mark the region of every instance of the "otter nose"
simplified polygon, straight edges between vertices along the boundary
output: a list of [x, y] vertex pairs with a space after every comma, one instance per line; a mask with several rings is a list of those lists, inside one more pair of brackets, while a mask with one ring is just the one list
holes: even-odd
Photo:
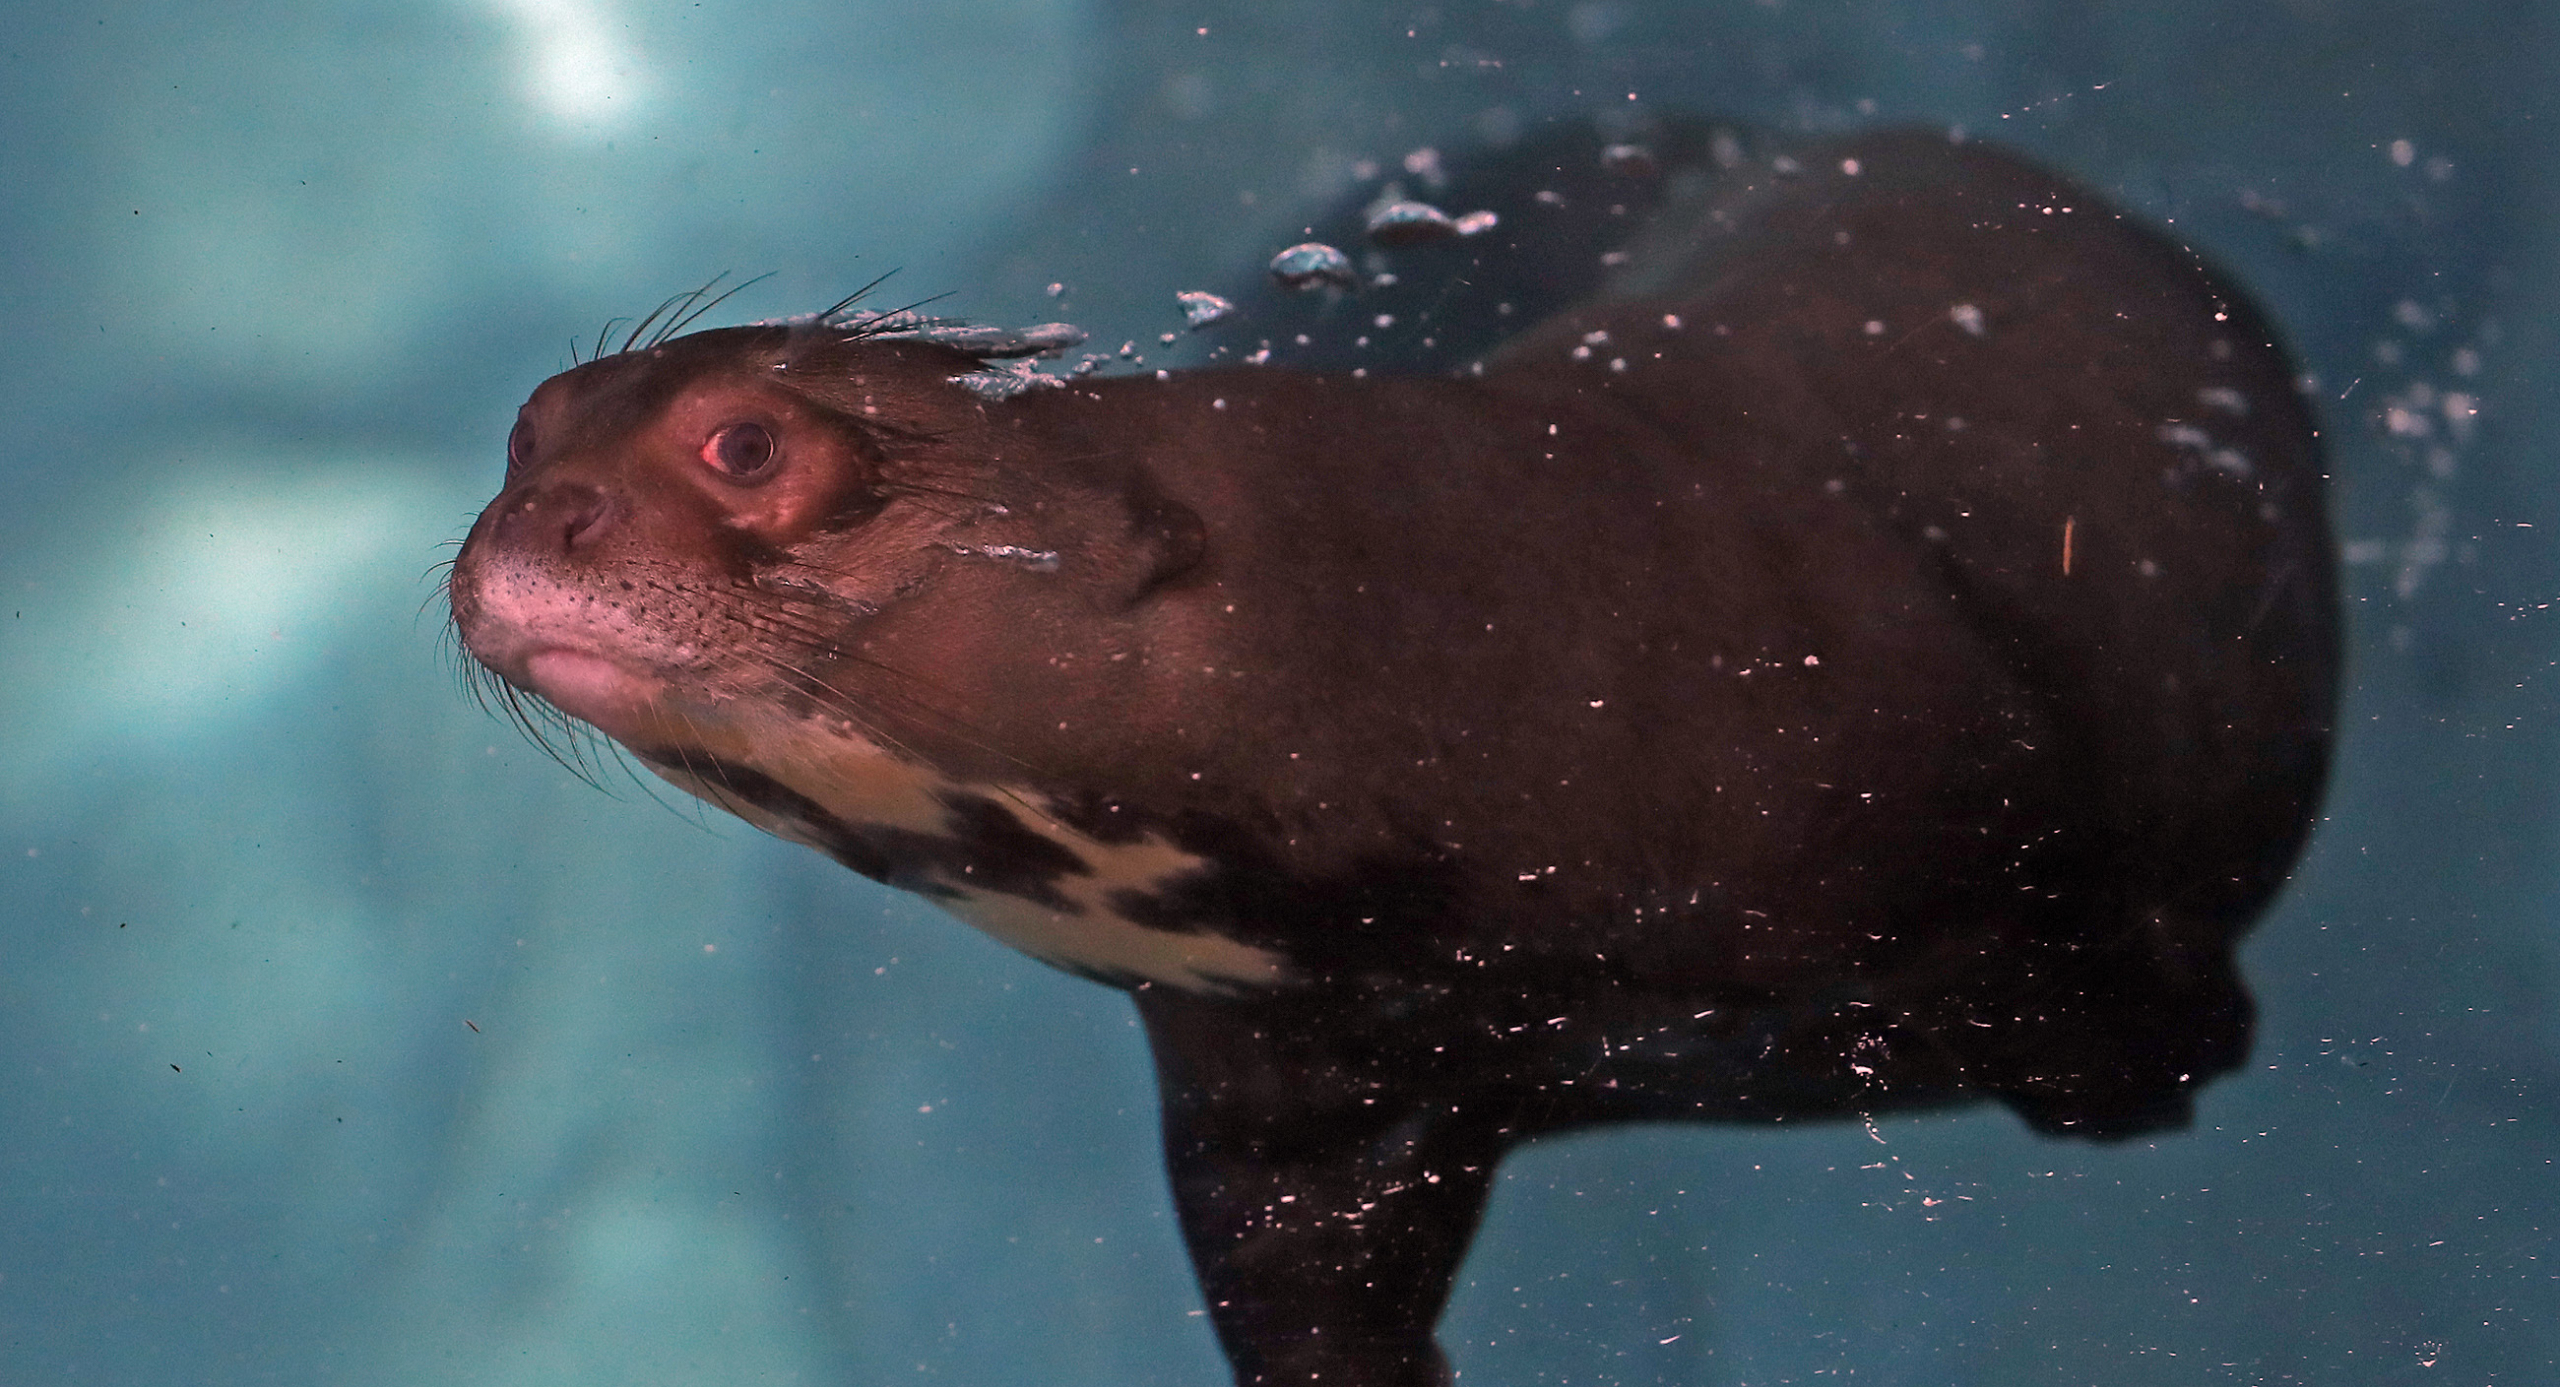
[[559, 482], [529, 488], [505, 500], [495, 526], [500, 537], [511, 545], [549, 552], [568, 553], [595, 542], [609, 532], [621, 509], [605, 491], [585, 483]]

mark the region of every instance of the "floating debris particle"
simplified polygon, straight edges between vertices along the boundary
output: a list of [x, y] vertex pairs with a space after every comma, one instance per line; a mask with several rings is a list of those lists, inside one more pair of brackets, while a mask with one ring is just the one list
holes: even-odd
[[1962, 303], [1951, 306], [1948, 316], [1959, 328], [1968, 334], [1977, 337], [1985, 336], [1986, 323], [1983, 311], [1976, 305], [1969, 303]]
[[1465, 214], [1455, 219], [1453, 226], [1459, 237], [1470, 237], [1491, 230], [1499, 224], [1499, 219], [1495, 211], [1479, 209]]
[[1347, 289], [1358, 286], [1357, 275], [1348, 257], [1339, 249], [1324, 243], [1308, 242], [1292, 246], [1278, 253], [1270, 263], [1269, 272], [1273, 279], [1284, 286], [1304, 290], [1327, 284]]
[[1177, 294], [1188, 328], [1195, 331], [1222, 320], [1235, 312], [1232, 302], [1214, 293], [1203, 291], [1182, 291]]

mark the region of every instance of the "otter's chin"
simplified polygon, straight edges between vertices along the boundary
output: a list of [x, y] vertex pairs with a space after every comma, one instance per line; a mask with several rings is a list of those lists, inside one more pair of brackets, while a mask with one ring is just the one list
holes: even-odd
[[621, 740], [638, 729], [665, 689], [662, 682], [604, 658], [585, 652], [555, 648], [537, 651], [524, 659], [522, 683], [567, 715], [588, 723]]

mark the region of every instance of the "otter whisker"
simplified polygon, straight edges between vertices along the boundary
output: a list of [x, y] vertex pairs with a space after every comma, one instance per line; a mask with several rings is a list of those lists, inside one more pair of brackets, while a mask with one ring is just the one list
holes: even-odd
[[[619, 351], [627, 353], [639, 346], [643, 335], [659, 322], [697, 302], [729, 272], [724, 271], [697, 289], [669, 296], [631, 328]], [[650, 345], [656, 345], [658, 339], [652, 339]]]
[[773, 276], [775, 272], [768, 272], [743, 281], [667, 323], [648, 345], [655, 346], [669, 339], [734, 295]]
[[[475, 662], [471, 668], [473, 676], [470, 687], [476, 703], [486, 712], [497, 712], [513, 723], [525, 737], [576, 778], [601, 792], [610, 793], [597, 777], [601, 765], [590, 760], [592, 730], [538, 697], [508, 683], [494, 671]], [[553, 733], [557, 731], [568, 750], [553, 741]], [[489, 698], [494, 695], [498, 707], [493, 709]]]
[[896, 268], [892, 268], [865, 284], [817, 315], [816, 321], [825, 324], [866, 297], [888, 279], [900, 271]]
[[[595, 348], [590, 355], [590, 360], [598, 360], [609, 354], [609, 338], [616, 325], [631, 321], [627, 316], [617, 316], [608, 319], [600, 330]], [[572, 354], [575, 359], [575, 348], [573, 343]]]

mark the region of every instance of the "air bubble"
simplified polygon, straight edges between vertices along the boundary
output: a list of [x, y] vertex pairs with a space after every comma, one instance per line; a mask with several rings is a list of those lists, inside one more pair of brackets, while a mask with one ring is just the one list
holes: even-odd
[[1347, 289], [1356, 287], [1358, 279], [1350, 261], [1342, 251], [1328, 244], [1309, 242], [1292, 246], [1278, 253], [1270, 263], [1269, 272], [1272, 278], [1283, 286], [1303, 290], [1328, 284]]
[[1216, 294], [1205, 291], [1182, 291], [1177, 294], [1188, 328], [1195, 331], [1222, 320], [1234, 312], [1234, 305], [1228, 300]]

